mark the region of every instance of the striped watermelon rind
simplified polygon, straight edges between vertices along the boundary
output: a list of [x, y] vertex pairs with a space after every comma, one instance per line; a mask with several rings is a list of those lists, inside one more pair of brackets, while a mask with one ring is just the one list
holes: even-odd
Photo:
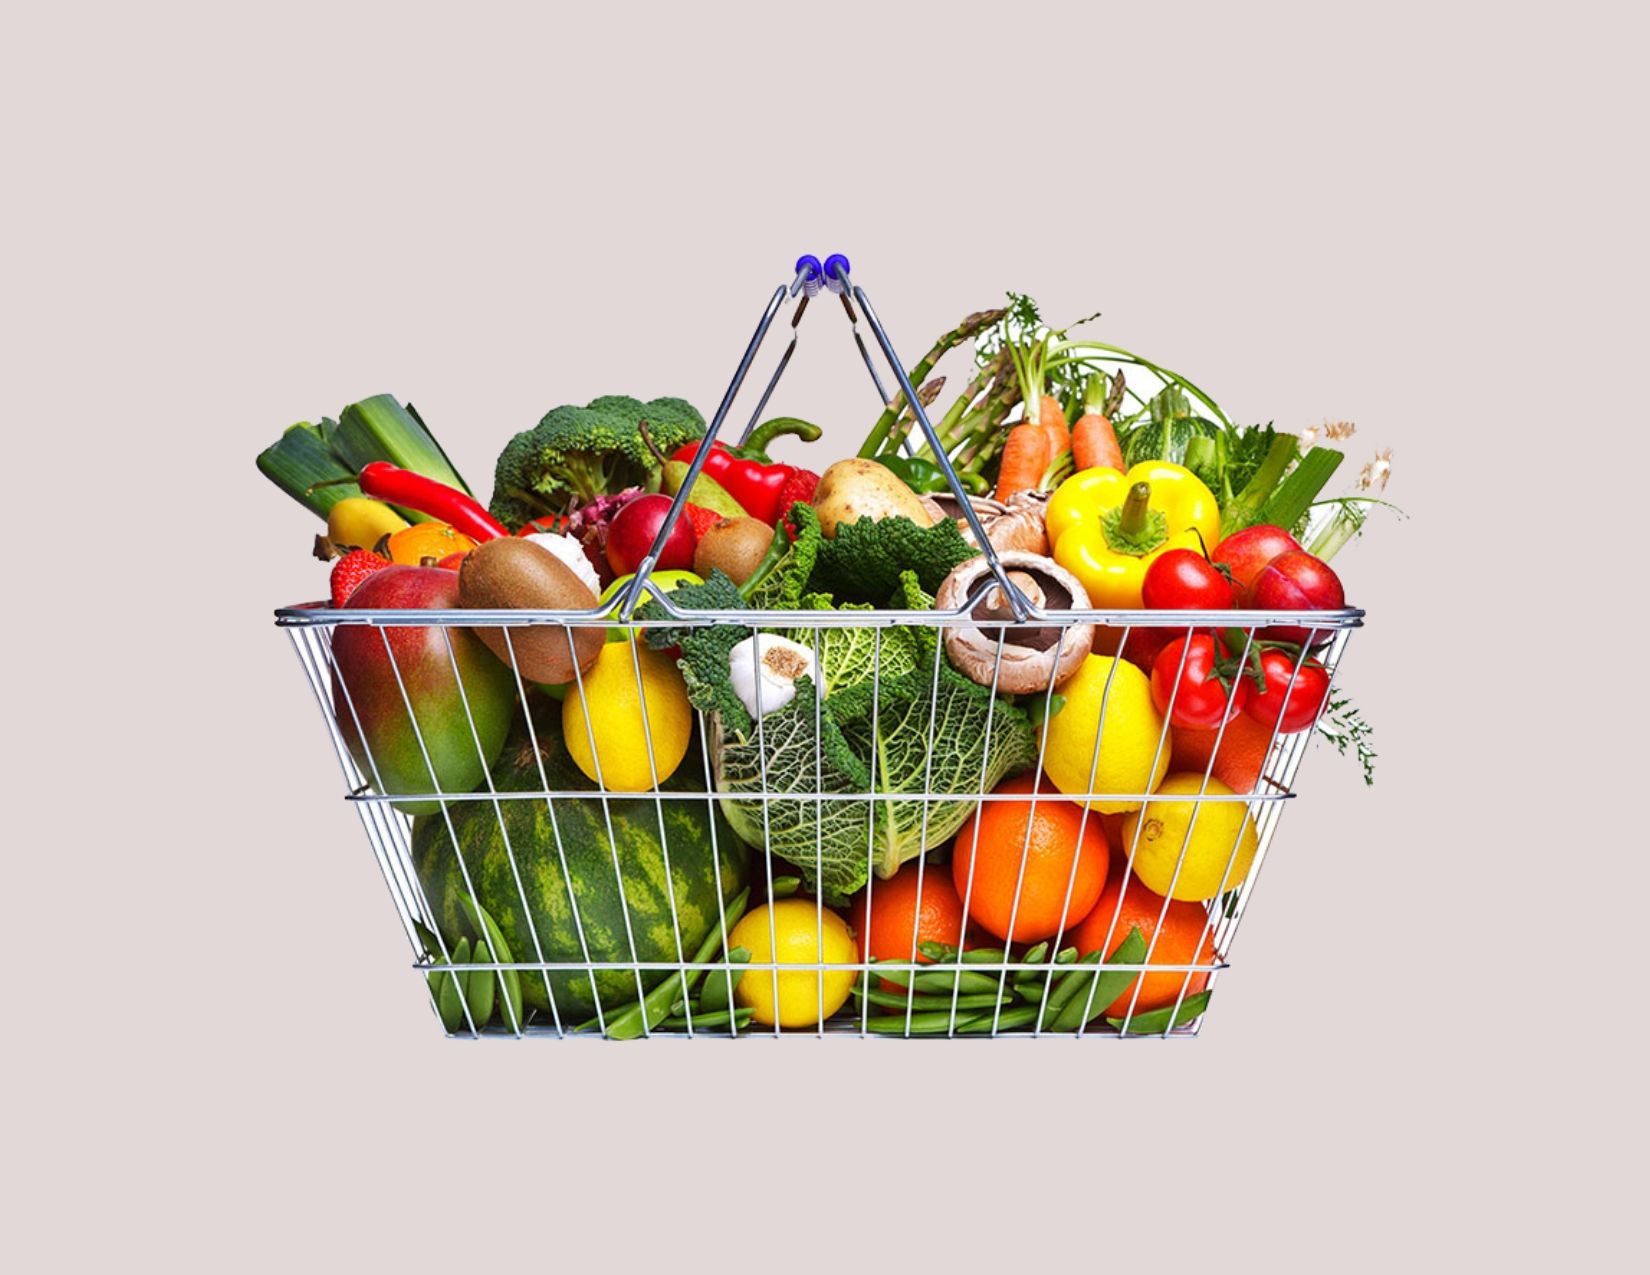
[[[746, 883], [748, 853], [718, 810], [715, 798], [615, 796], [491, 801], [483, 794], [448, 803], [448, 813], [423, 816], [415, 824], [412, 848], [418, 878], [448, 943], [475, 933], [462, 901], [470, 891], [447, 824], [450, 818], [475, 895], [502, 931], [517, 962], [581, 962], [675, 961], [689, 959], [719, 921], [718, 889], [724, 906]], [[590, 784], [568, 758], [551, 710], [532, 716], [539, 733], [536, 744], [519, 720], [492, 775], [498, 792], [541, 791], [540, 761], [550, 790], [589, 790]], [[597, 992], [604, 1012], [638, 999], [638, 980], [630, 970], [523, 972], [522, 991], [528, 1005], [548, 1014], [552, 996], [564, 1027], [595, 1012]], [[695, 748], [664, 787], [669, 792], [691, 791], [705, 771]], [[641, 990], [649, 990], [669, 975], [667, 970], [642, 971]], [[613, 844], [617, 842], [619, 874], [615, 872]], [[678, 926], [672, 926], [672, 890]]]

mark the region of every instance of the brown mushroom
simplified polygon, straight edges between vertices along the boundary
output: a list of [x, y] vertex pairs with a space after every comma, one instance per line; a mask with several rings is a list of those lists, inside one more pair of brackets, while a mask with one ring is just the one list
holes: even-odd
[[[968, 624], [944, 629], [945, 648], [951, 663], [973, 681], [1008, 694], [1046, 692], [1052, 683], [1056, 687], [1074, 675], [1092, 649], [1094, 626], [1031, 623], [1005, 626]], [[1068, 571], [1043, 555], [1011, 550], [998, 554], [1010, 580], [1043, 612], [1089, 609], [1091, 602], [1082, 584]], [[984, 555], [960, 563], [942, 582], [934, 604], [937, 610], [954, 610], [963, 605], [993, 573]], [[1014, 615], [1000, 586], [992, 586], [972, 609], [970, 618], [980, 621], [1012, 620]], [[998, 665], [999, 632], [1002, 636], [1000, 669]]]
[[[1046, 556], [1049, 552], [1045, 526], [1045, 515], [1049, 494], [1040, 492], [1023, 492], [1016, 495], [1006, 504], [989, 497], [971, 497], [969, 502], [980, 521], [992, 546], [1000, 551], [1020, 551]], [[954, 496], [947, 492], [922, 497], [935, 517], [953, 517], [966, 540], [973, 544], [972, 531]]]

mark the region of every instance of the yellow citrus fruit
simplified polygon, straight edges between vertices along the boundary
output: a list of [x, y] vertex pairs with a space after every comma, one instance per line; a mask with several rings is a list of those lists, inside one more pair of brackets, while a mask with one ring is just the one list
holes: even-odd
[[[693, 712], [682, 677], [673, 659], [642, 644], [627, 641], [606, 644], [595, 663], [567, 688], [562, 707], [563, 735], [569, 754], [583, 773], [610, 791], [647, 792], [673, 775], [687, 751], [693, 728]], [[587, 714], [586, 702], [594, 706]], [[652, 745], [650, 766], [648, 743]]]
[[[735, 925], [729, 937], [728, 948], [745, 947], [751, 954], [751, 962], [808, 965], [819, 963], [849, 964], [859, 961], [857, 945], [846, 922], [834, 912], [808, 899], [790, 898], [752, 910]], [[744, 973], [734, 993], [738, 1005], [753, 1008], [753, 1022], [767, 1026], [810, 1027], [835, 1013], [846, 1002], [857, 974], [850, 970], [801, 970], [780, 973], [752, 968]]]
[[[1135, 845], [1134, 872], [1151, 891], [1177, 900], [1206, 901], [1242, 885], [1257, 850], [1257, 834], [1244, 801], [1197, 801], [1204, 782], [1202, 774], [1178, 774], [1167, 777], [1143, 809], [1124, 819], [1122, 842], [1124, 851]], [[1206, 793], [1229, 798], [1234, 791], [1211, 776]]]
[[[1167, 771], [1172, 741], [1152, 698], [1149, 678], [1133, 664], [1107, 656], [1089, 655], [1073, 677], [1059, 688], [1065, 706], [1048, 721], [1044, 770], [1062, 793], [1150, 794]], [[1139, 809], [1143, 801], [1096, 799], [1083, 803], [1106, 814]], [[1096, 742], [1104, 704], [1104, 733], [1096, 760]]]

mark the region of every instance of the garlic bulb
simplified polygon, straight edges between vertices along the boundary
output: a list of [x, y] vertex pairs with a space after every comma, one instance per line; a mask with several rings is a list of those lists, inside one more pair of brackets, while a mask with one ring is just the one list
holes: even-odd
[[582, 543], [567, 535], [556, 533], [535, 533], [523, 538], [539, 545], [554, 554], [598, 596], [602, 593], [602, 587], [598, 574], [585, 552]]
[[[792, 640], [777, 635], [762, 633], [741, 641], [730, 650], [730, 682], [738, 698], [755, 719], [790, 704], [796, 695], [795, 680], [803, 675], [815, 677], [815, 659], [810, 649]], [[760, 686], [760, 707], [757, 701]]]

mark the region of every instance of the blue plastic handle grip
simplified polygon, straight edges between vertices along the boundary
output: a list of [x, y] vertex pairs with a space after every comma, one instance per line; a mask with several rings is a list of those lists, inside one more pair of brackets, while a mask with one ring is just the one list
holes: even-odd
[[794, 269], [799, 273], [808, 270], [807, 278], [814, 279], [824, 278], [824, 270], [818, 258], [810, 254], [805, 254], [797, 259]]
[[851, 268], [849, 260], [844, 254], [836, 253], [826, 258], [823, 267], [824, 276], [828, 282], [837, 282], [837, 272], [839, 268], [843, 275], [851, 274]]

